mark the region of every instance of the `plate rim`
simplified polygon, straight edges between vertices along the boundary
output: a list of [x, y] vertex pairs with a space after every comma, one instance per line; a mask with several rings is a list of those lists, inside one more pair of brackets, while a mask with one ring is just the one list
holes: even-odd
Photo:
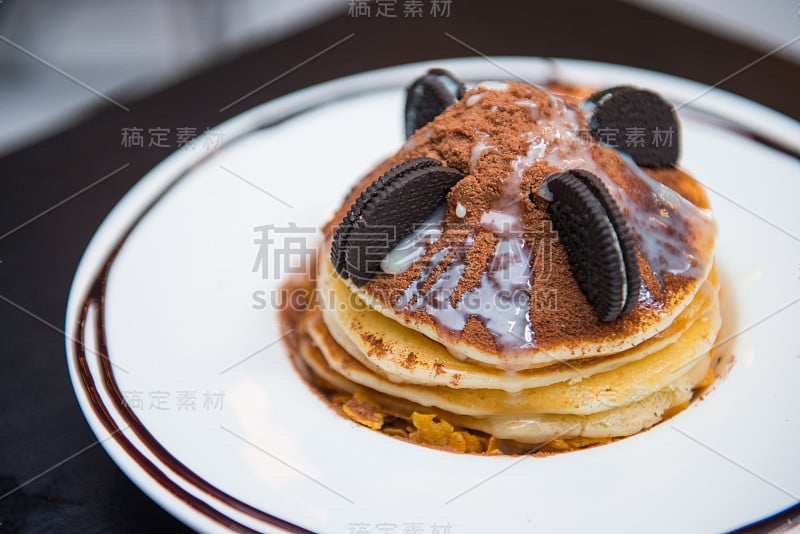
[[[89, 289], [89, 281], [98, 273], [114, 239], [128, 228], [177, 179], [194, 165], [215, 154], [217, 150], [192, 150], [187, 146], [176, 151], [145, 173], [116, 204], [100, 224], [86, 247], [73, 277], [67, 302], [65, 325], [65, 339], [67, 363], [74, 393], [84, 417], [105, 451], [128, 478], [156, 503], [188, 526], [209, 531], [226, 531], [223, 526], [209, 519], [172, 494], [138, 466], [115, 439], [110, 439], [102, 423], [94, 412], [87, 392], [82, 386], [75, 358], [72, 335], [80, 309]], [[650, 79], [683, 95], [702, 95], [702, 103], [693, 102], [689, 107], [721, 117], [736, 124], [744, 124], [762, 136], [775, 139], [800, 151], [800, 123], [791, 118], [765, 106], [724, 90], [714, 88], [694, 81], [655, 71], [622, 65], [574, 59], [500, 56], [492, 58], [495, 69], [509, 73], [515, 65], [521, 70], [553, 74], [560, 79], [594, 85], [601, 79]], [[443, 67], [460, 73], [467, 72], [488, 71], [487, 60], [479, 57], [427, 61], [382, 68], [335, 79], [296, 91], [246, 110], [214, 127], [215, 131], [223, 130], [231, 141], [235, 141], [262, 127], [270, 116], [286, 117], [368, 91], [396, 88], [430, 67]], [[756, 521], [754, 525], [790, 511], [800, 505], [793, 506]], [[484, 78], [479, 76], [463, 75], [465, 79]], [[284, 530], [271, 525], [272, 530]], [[204, 139], [198, 136], [198, 145]], [[499, 64], [511, 65], [507, 69]]]

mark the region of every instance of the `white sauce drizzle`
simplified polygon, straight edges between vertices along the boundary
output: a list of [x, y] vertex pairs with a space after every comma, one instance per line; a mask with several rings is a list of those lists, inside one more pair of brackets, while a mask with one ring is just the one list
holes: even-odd
[[483, 93], [476, 93], [467, 98], [466, 102], [465, 102], [467, 107], [471, 107], [479, 102], [483, 96]]
[[487, 132], [480, 132], [480, 139], [473, 146], [471, 150], [470, 165], [470, 172], [473, 173], [481, 156], [486, 150], [494, 150], [496, 147], [487, 143], [486, 140], [489, 137]]
[[[503, 190], [500, 202], [481, 215], [479, 224], [493, 232], [497, 239], [491, 266], [482, 275], [476, 287], [463, 294], [454, 305], [451, 298], [466, 268], [466, 255], [473, 242], [472, 233], [456, 248], [448, 246], [433, 255], [417, 277], [394, 304], [398, 310], [415, 311], [424, 310], [444, 329], [456, 334], [462, 332], [471, 316], [478, 318], [492, 334], [501, 350], [512, 351], [534, 347], [536, 342], [530, 315], [532, 283], [531, 272], [534, 254], [520, 217], [526, 194], [520, 189], [525, 171], [540, 160], [560, 169], [584, 169], [600, 177], [619, 204], [631, 230], [636, 245], [658, 275], [668, 273], [690, 277], [698, 277], [704, 268], [692, 251], [705, 249], [714, 237], [716, 229], [709, 211], [697, 207], [673, 190], [648, 176], [633, 160], [622, 154], [627, 168], [651, 193], [635, 198], [616, 184], [593, 159], [591, 150], [592, 142], [586, 136], [585, 125], [594, 105], [590, 103], [579, 109], [569, 108], [559, 97], [551, 96], [549, 117], [542, 117], [538, 104], [529, 100], [518, 100], [515, 104], [528, 108], [537, 130], [522, 134], [528, 143], [525, 153], [515, 155], [510, 163], [512, 170], [502, 181]], [[438, 214], [397, 246], [382, 263], [383, 270], [395, 274], [405, 271], [423, 256], [428, 247], [440, 237], [443, 212]], [[481, 154], [493, 148], [489, 134], [481, 132], [471, 150], [470, 171], [474, 171]], [[447, 267], [426, 291], [421, 291], [431, 274], [450, 254], [454, 255]], [[489, 90], [508, 90], [508, 85], [501, 82], [482, 82], [478, 87]], [[467, 209], [460, 202], [456, 207], [456, 215], [463, 218]], [[546, 198], [551, 194], [544, 186], [537, 193]], [[644, 287], [639, 300], [651, 298]], [[685, 242], [690, 229], [694, 234]]]
[[485, 81], [481, 82], [477, 85], [478, 88], [495, 91], [506, 91], [509, 89], [509, 85], [507, 83], [498, 81], [490, 80]]
[[409, 235], [398, 243], [381, 261], [381, 270], [389, 274], [395, 275], [404, 272], [414, 263], [423, 257], [428, 246], [436, 242], [442, 236], [442, 220], [444, 216], [445, 207], [444, 203], [424, 222]]

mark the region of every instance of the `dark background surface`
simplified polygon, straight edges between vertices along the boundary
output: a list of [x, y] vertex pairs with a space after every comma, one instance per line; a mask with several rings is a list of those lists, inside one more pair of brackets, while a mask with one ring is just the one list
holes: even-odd
[[[762, 53], [627, 5], [601, 2], [548, 2], [546, 9], [537, 2], [508, 2], [454, 2], [449, 18], [413, 20], [347, 17], [343, 14], [289, 38], [213, 66], [158, 93], [131, 103], [119, 98], [130, 109], [129, 113], [108, 104], [77, 126], [0, 160], [0, 236], [128, 163], [129, 167], [0, 240], [0, 411], [0, 496], [96, 442], [75, 401], [66, 366], [62, 332], [68, 291], [81, 254], [104, 217], [131, 186], [175, 148], [125, 148], [120, 144], [123, 128], [196, 128], [199, 133], [259, 103], [310, 85], [364, 70], [429, 59], [475, 55], [443, 34], [448, 32], [488, 55], [555, 56], [612, 62], [660, 71], [712, 84], [759, 58]], [[188, 530], [147, 498], [116, 467], [97, 444], [0, 501], [0, 531], [123, 532], [146, 530]], [[800, 119], [800, 66], [771, 56], [724, 83], [722, 87]], [[218, 109], [283, 73], [353, 32], [355, 37], [296, 70], [221, 114]]]

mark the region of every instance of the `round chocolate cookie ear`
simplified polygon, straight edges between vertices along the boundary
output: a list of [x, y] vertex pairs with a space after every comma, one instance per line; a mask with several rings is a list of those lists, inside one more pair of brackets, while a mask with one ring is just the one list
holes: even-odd
[[676, 165], [679, 155], [679, 122], [672, 106], [656, 93], [627, 86], [618, 86], [595, 93], [588, 100], [596, 105], [591, 115], [589, 124], [593, 137], [599, 141], [629, 154], [638, 165], [646, 167], [664, 167]]
[[427, 73], [414, 81], [407, 89], [405, 112], [405, 133], [407, 138], [420, 128], [431, 121], [448, 107], [453, 104], [464, 96], [466, 89], [463, 83], [452, 74], [444, 69], [430, 69]]
[[638, 301], [641, 284], [641, 279], [634, 245], [627, 225], [618, 206], [601, 180], [585, 170], [571, 170], [550, 175], [546, 178], [544, 185], [551, 200], [547, 208], [560, 239], [565, 247], [573, 274], [587, 300], [602, 321], [611, 321], [630, 311]]
[[356, 200], [334, 233], [331, 254], [331, 260], [338, 273], [344, 278], [349, 278], [358, 286], [365, 284], [379, 271], [381, 261], [400, 241], [411, 233], [416, 225], [423, 222], [441, 205], [450, 189], [466, 175], [459, 170], [443, 166], [440, 161], [430, 158], [414, 158], [392, 168], [369, 186]]

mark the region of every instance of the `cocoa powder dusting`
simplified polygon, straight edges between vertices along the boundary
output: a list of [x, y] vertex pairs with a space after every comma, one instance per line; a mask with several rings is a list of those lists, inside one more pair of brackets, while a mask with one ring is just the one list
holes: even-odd
[[[534, 86], [509, 82], [507, 91], [470, 90], [464, 98], [414, 134], [404, 148], [382, 163], [355, 186], [334, 217], [324, 228], [325, 238], [329, 239], [353, 202], [366, 187], [393, 166], [414, 157], [432, 157], [467, 174], [448, 194], [442, 235], [415, 264], [399, 275], [378, 274], [363, 288], [383, 304], [391, 307], [423, 270], [433, 255], [450, 246], [447, 259], [431, 272], [422, 289], [426, 291], [457, 257], [461, 248], [465, 270], [449, 300], [455, 306], [465, 293], [475, 288], [490, 265], [497, 245], [497, 236], [480, 224], [482, 216], [508, 198], [508, 177], [515, 171], [514, 160], [530, 150], [530, 133], [543, 132], [555, 115], [552, 98], [548, 93]], [[604, 341], [637, 332], [657, 321], [661, 310], [684, 297], [695, 281], [684, 277], [668, 275], [658, 276], [642, 255], [638, 255], [643, 284], [641, 302], [628, 314], [612, 322], [601, 322], [585, 299], [572, 274], [565, 250], [552, 227], [544, 202], [527, 200], [529, 191], [538, 189], [549, 174], [561, 170], [546, 161], [534, 161], [522, 171], [516, 207], [526, 233], [526, 244], [533, 250], [529, 318], [534, 332], [536, 347], [584, 345], [587, 340]], [[610, 178], [632, 198], [645, 201], [650, 192], [640, 178], [636, 177], [615, 150], [595, 143], [590, 146], [592, 159]], [[697, 206], [705, 208], [709, 205], [702, 187], [679, 168], [644, 170], [653, 178], [676, 190]], [[473, 316], [467, 318], [463, 330], [455, 332], [439, 326], [440, 335], [460, 340], [488, 352], [500, 352], [496, 340], [479, 319]], [[438, 326], [424, 309], [397, 311]], [[575, 96], [564, 95], [566, 105], [578, 110], [580, 102]], [[492, 141], [479, 153], [475, 153], [475, 146], [487, 137]], [[470, 96], [483, 92], [479, 102], [466, 106]], [[464, 250], [464, 238], [472, 235], [473, 243]], [[467, 212], [461, 218], [455, 213], [458, 204]], [[538, 123], [531, 112], [532, 106], [538, 110]], [[684, 239], [691, 242], [691, 234]]]
[[456, 289], [451, 296], [452, 304], [455, 306], [462, 297], [464, 293], [474, 289], [478, 284], [482, 275], [489, 266], [489, 260], [495, 249], [497, 240], [493, 233], [483, 228], [478, 228], [475, 233], [474, 242], [468, 249], [466, 257], [466, 268], [460, 279]]

